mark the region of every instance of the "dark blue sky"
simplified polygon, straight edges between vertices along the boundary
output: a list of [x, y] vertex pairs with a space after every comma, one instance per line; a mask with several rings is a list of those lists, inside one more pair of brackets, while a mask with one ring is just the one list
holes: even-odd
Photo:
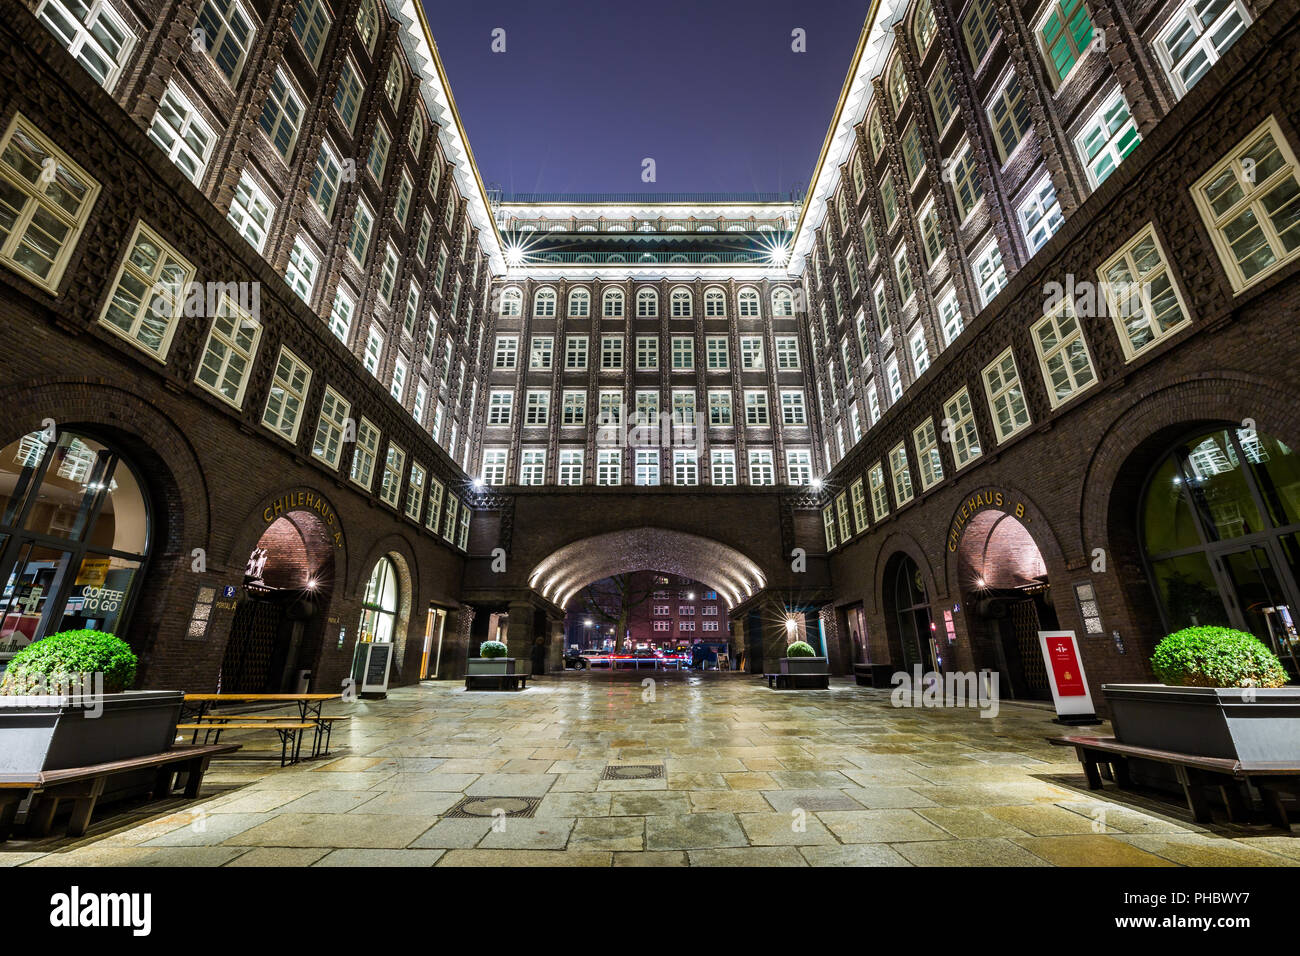
[[[798, 183], [807, 187], [869, 5], [863, 0], [530, 0], [423, 2], [484, 182], [500, 184], [506, 192], [787, 192]], [[806, 30], [807, 53], [791, 52], [791, 30]], [[656, 160], [657, 183], [641, 182], [644, 157]], [[492, 53], [492, 31], [505, 29], [506, 53]]]

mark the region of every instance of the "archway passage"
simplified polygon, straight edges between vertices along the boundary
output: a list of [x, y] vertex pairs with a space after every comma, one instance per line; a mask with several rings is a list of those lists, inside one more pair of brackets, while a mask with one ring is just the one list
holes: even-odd
[[957, 552], [957, 581], [967, 615], [973, 655], [977, 667], [998, 670], [1003, 687], [1010, 689], [1012, 697], [1046, 699], [1050, 697], [1050, 687], [1038, 640], [1038, 631], [1055, 629], [1059, 626], [1045, 562], [1040, 549], [1025, 524], [1011, 514], [998, 510], [986, 510], [975, 515], [964, 528]]
[[244, 575], [243, 596], [237, 604], [218, 682], [222, 693], [270, 693], [296, 690], [301, 671], [314, 671], [319, 656], [323, 624], [333, 590], [335, 545], [327, 527], [314, 511], [293, 510], [275, 519], [266, 529], [249, 556]]

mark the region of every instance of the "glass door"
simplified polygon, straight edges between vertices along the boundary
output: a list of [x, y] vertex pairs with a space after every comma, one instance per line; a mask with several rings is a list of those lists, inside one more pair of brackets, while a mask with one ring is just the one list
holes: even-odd
[[1225, 585], [1223, 589], [1239, 622], [1238, 626], [1252, 633], [1277, 653], [1293, 673], [1297, 672], [1297, 658], [1300, 654], [1296, 625], [1296, 603], [1284, 578], [1279, 577], [1269, 541], [1258, 545], [1220, 554], [1216, 558]]

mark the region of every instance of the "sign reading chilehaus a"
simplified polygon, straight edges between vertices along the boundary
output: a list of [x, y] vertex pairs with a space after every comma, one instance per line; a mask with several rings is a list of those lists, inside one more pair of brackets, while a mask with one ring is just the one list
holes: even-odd
[[264, 509], [263, 516], [264, 521], [269, 524], [287, 512], [298, 510], [310, 510], [316, 512], [324, 523], [337, 548], [343, 548], [343, 536], [332, 506], [318, 493], [304, 489], [284, 493]]
[[979, 492], [967, 498], [963, 503], [960, 510], [951, 525], [948, 537], [948, 549], [951, 553], [956, 551], [960, 542], [964, 528], [974, 515], [987, 508], [993, 508], [1004, 511], [1015, 516], [1020, 521], [1027, 524], [1031, 519], [1026, 516], [1024, 503], [1016, 500], [1008, 493], [996, 488], [990, 488]]

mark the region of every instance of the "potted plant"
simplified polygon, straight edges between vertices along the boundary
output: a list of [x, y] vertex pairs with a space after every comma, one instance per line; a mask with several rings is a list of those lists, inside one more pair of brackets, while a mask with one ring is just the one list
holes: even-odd
[[780, 660], [780, 673], [789, 674], [825, 673], [828, 669], [828, 663], [827, 658], [817, 656], [813, 647], [805, 641], [796, 641], [787, 645], [786, 652], [786, 657]]
[[173, 745], [184, 694], [178, 691], [138, 691], [126, 689], [135, 681], [137, 659], [128, 644], [113, 635], [93, 630], [64, 631], [31, 643], [16, 654], [0, 680], [0, 773], [21, 774], [89, 765], [162, 752]]
[[1102, 685], [1117, 740], [1127, 744], [1177, 752], [1250, 761], [1300, 761], [1300, 687], [1286, 687], [1287, 674], [1275, 654], [1251, 634], [1223, 627], [1200, 626], [1183, 629], [1166, 637], [1156, 648], [1150, 663], [1161, 684]]
[[473, 675], [502, 674], [515, 674], [515, 665], [516, 659], [507, 657], [508, 649], [504, 643], [496, 640], [489, 640], [481, 643], [479, 658], [468, 658], [468, 674]]

